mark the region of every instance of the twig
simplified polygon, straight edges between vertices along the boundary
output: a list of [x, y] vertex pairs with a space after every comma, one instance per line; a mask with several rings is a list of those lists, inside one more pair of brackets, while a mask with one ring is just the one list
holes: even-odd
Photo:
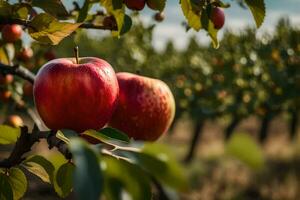
[[14, 65], [12, 66], [1, 63], [0, 64], [0, 74], [6, 75], [7, 74], [17, 75], [18, 76], [32, 83], [34, 83], [35, 77], [35, 75], [27, 69], [19, 65]]

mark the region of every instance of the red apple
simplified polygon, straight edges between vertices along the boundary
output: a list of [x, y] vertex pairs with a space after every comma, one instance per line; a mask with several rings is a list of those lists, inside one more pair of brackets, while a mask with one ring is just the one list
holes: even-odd
[[165, 16], [163, 12], [159, 12], [154, 15], [154, 19], [158, 22], [162, 22], [164, 20]]
[[174, 98], [168, 86], [163, 82], [159, 80], [145, 77], [129, 73], [118, 73], [117, 76], [120, 88], [119, 101], [116, 111], [114, 113], [109, 125], [120, 130], [137, 140], [155, 141], [164, 133], [168, 130], [173, 120], [175, 112], [175, 103]]
[[20, 61], [27, 62], [32, 58], [33, 54], [33, 52], [31, 48], [21, 48], [23, 49], [19, 52], [18, 56], [17, 56]]
[[0, 91], [0, 100], [3, 102], [8, 102], [12, 95], [11, 91], [7, 90], [3, 91]]
[[56, 130], [61, 129], [70, 129], [80, 133], [88, 129], [93, 129], [97, 130], [102, 128], [110, 119], [116, 107], [119, 90], [117, 79], [114, 71], [110, 64], [100, 58], [87, 57], [78, 59], [78, 65], [75, 58], [67, 58], [55, 59], [45, 64], [39, 71], [36, 77], [33, 90], [35, 103], [38, 111], [48, 128]]
[[9, 115], [5, 121], [5, 125], [6, 124], [10, 126], [17, 127], [15, 128], [23, 126], [24, 123], [23, 122], [22, 118], [20, 116], [16, 115]]
[[22, 34], [22, 29], [20, 25], [14, 24], [12, 25], [5, 25], [2, 29], [2, 37], [5, 42], [11, 43], [15, 42], [21, 38]]
[[49, 61], [55, 59], [56, 57], [56, 56], [53, 50], [48, 50], [46, 53], [45, 51], [44, 58]]
[[0, 86], [2, 84], [6, 85], [12, 83], [14, 78], [13, 75], [9, 74], [5, 75], [0, 74]]
[[211, 21], [213, 22], [215, 30], [216, 29], [221, 29], [223, 26], [225, 22], [225, 17], [224, 12], [221, 8], [215, 7], [213, 9], [212, 7], [211, 16]]
[[144, 0], [124, 0], [125, 5], [130, 9], [135, 10], [141, 10], [145, 7], [146, 1]]
[[33, 87], [32, 83], [31, 83], [27, 81], [26, 81], [23, 86], [23, 92], [24, 96], [32, 97], [33, 93]]
[[147, 5], [150, 9], [155, 10], [159, 10], [159, 1], [161, 0], [146, 0]]

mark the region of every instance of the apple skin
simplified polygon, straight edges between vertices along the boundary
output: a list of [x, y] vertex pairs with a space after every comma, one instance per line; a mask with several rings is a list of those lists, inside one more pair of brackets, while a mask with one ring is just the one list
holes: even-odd
[[5, 121], [5, 125], [6, 124], [13, 127], [20, 127], [24, 125], [24, 123], [21, 117], [17, 115], [9, 115]]
[[19, 53], [17, 57], [18, 59], [19, 60], [24, 62], [28, 62], [33, 56], [33, 52], [31, 48], [23, 48]]
[[164, 133], [168, 130], [174, 118], [175, 112], [175, 100], [168, 86], [163, 82], [159, 80], [124, 72], [117, 74], [120, 89], [118, 106], [109, 124], [110, 126], [120, 130], [136, 140], [155, 141]]
[[146, 2], [145, 0], [124, 0], [125, 5], [130, 9], [133, 10], [143, 10], [145, 6]]
[[80, 133], [88, 129], [92, 129], [99, 130], [109, 121], [115, 108], [116, 108], [119, 90], [117, 79], [113, 68], [104, 60], [92, 57], [87, 57], [83, 58], [79, 58], [79, 64], [76, 64], [75, 58], [65, 58], [55, 59], [45, 64], [39, 71], [36, 77], [33, 90], [35, 103], [38, 111], [42, 119], [48, 128], [55, 130], [62, 129], [69, 129]]
[[0, 74], [0, 85], [7, 85], [12, 83], [14, 79], [13, 75], [9, 74], [5, 75]]
[[5, 25], [2, 29], [2, 37], [4, 41], [9, 43], [13, 43], [20, 39], [22, 35], [22, 29], [20, 25], [14, 24], [12, 25]]
[[211, 19], [214, 25], [214, 28], [217, 29], [221, 29], [223, 26], [225, 22], [225, 16], [224, 12], [221, 8], [215, 7], [213, 9], [212, 7], [211, 15]]

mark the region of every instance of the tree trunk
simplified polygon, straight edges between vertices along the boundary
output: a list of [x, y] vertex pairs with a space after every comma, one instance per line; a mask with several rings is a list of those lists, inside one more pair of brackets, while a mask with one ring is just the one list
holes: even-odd
[[268, 134], [269, 126], [272, 119], [272, 117], [270, 113], [268, 113], [263, 117], [260, 130], [259, 135], [259, 141], [262, 143], [264, 143], [267, 138]]
[[239, 124], [240, 120], [237, 116], [234, 116], [233, 120], [231, 122], [227, 128], [226, 127], [225, 134], [225, 139], [226, 141], [229, 140], [232, 135], [234, 130], [237, 126]]
[[292, 141], [295, 137], [297, 132], [297, 126], [299, 118], [297, 111], [292, 111], [291, 114], [290, 128], [289, 132], [290, 130], [290, 138]]
[[188, 152], [185, 157], [184, 159], [184, 163], [187, 164], [191, 162], [193, 160], [196, 148], [199, 142], [199, 139], [201, 135], [203, 126], [204, 125], [204, 121], [202, 120], [198, 120], [196, 123], [196, 125], [193, 134], [190, 144]]

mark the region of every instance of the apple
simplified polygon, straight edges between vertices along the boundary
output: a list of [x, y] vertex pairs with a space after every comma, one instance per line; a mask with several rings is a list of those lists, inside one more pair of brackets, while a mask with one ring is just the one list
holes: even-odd
[[161, 0], [146, 0], [146, 3], [149, 8], [153, 10], [159, 10], [159, 1]]
[[17, 127], [15, 128], [20, 127], [24, 125], [23, 121], [21, 117], [17, 115], [9, 115], [5, 121], [4, 123], [10, 126]]
[[53, 50], [49, 50], [45, 52], [44, 57], [45, 59], [49, 61], [55, 59], [56, 57], [56, 56]]
[[5, 75], [0, 74], [0, 85], [6, 85], [12, 83], [14, 79], [13, 75], [9, 74]]
[[117, 77], [120, 89], [119, 98], [119, 102], [116, 110], [114, 113], [109, 125], [124, 132], [129, 136], [137, 140], [153, 141], [157, 140], [160, 136], [168, 130], [174, 118], [175, 112], [175, 100], [168, 86], [160, 80], [124, 72], [120, 73], [117, 73]]
[[2, 29], [2, 37], [4, 41], [9, 43], [13, 43], [20, 39], [22, 35], [22, 29], [20, 25], [14, 24], [12, 25], [5, 25]]
[[211, 13], [211, 17], [210, 17], [212, 22], [213, 22], [215, 30], [216, 29], [221, 29], [223, 26], [225, 22], [225, 17], [224, 12], [221, 8], [215, 7], [213, 7]]
[[33, 57], [33, 52], [31, 48], [22, 48], [22, 49], [19, 53], [17, 57], [20, 61], [27, 62]]
[[11, 91], [7, 90], [3, 90], [5, 91], [0, 91], [0, 100], [3, 102], [8, 102], [12, 95]]
[[117, 104], [117, 99], [119, 92], [118, 82], [113, 68], [104, 60], [93, 57], [77, 58], [65, 58], [55, 59], [45, 64], [38, 72], [33, 88], [34, 99], [37, 110], [47, 127], [54, 130], [63, 129], [69, 129], [80, 133], [88, 129], [93, 129], [97, 130], [102, 128], [110, 119]]
[[143, 9], [145, 7], [146, 1], [144, 0], [124, 0], [125, 5], [130, 9], [134, 10], [138, 10], [138, 11]]
[[32, 83], [31, 83], [27, 81], [26, 81], [23, 86], [23, 92], [24, 96], [32, 97], [33, 93], [33, 87]]
[[159, 12], [154, 15], [154, 19], [158, 22], [162, 22], [164, 20], [165, 16], [163, 12]]

